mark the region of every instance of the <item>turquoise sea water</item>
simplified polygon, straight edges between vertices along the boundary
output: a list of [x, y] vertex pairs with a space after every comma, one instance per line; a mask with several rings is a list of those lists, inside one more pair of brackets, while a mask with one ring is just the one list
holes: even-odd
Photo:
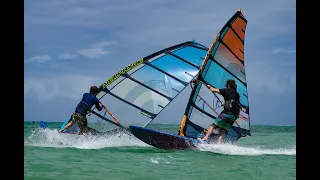
[[[205, 179], [242, 180], [289, 180], [296, 179], [296, 126], [251, 126], [252, 136], [248, 136], [239, 140], [236, 144], [208, 145], [203, 145], [194, 150], [181, 151], [163, 150], [150, 146], [144, 143], [132, 136], [127, 135], [121, 136], [117, 135], [110, 137], [102, 137], [82, 136], [63, 134], [58, 133], [58, 127], [63, 123], [47, 123], [50, 129], [41, 129], [29, 122], [24, 122], [24, 174], [25, 180], [47, 180], [51, 179], [68, 180], [111, 180], [116, 179], [123, 180], [127, 179], [138, 180], [167, 179], [188, 180]], [[178, 125], [162, 124], [158, 124], [153, 127], [172, 132], [177, 132]]]

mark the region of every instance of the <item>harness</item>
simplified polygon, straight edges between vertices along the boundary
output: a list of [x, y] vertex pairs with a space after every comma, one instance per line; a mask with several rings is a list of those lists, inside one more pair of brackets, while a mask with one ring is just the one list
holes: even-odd
[[229, 100], [225, 102], [224, 107], [228, 110], [232, 112], [236, 117], [237, 118], [239, 116], [240, 112], [241, 105], [240, 104], [237, 100]]
[[79, 113], [83, 114], [81, 113], [86, 113], [82, 115], [84, 115], [88, 114], [90, 111], [90, 109], [89, 105], [85, 102], [84, 101], [80, 101], [77, 107], [78, 110], [79, 108], [81, 112]]
[[[229, 110], [235, 115], [235, 119], [231, 121], [228, 118], [221, 114], [220, 118], [228, 123], [232, 124], [233, 126], [233, 123], [236, 123], [239, 128], [240, 134], [236, 131], [237, 134], [239, 134], [239, 136], [244, 137], [247, 135], [243, 133], [240, 126], [235, 120], [239, 117], [241, 105], [239, 101], [235, 100], [228, 100], [230, 101], [226, 101], [223, 105], [226, 109], [232, 109], [234, 110]], [[220, 107], [216, 107], [216, 109], [215, 109], [212, 107], [198, 94], [197, 96], [204, 101], [204, 103], [218, 115], [220, 114], [215, 110], [218, 108]], [[222, 102], [219, 98], [215, 93], [213, 93], [219, 102], [222, 103]], [[190, 83], [191, 88], [194, 90], [194, 86], [193, 88], [192, 83]], [[195, 82], [199, 81], [205, 84], [204, 82], [199, 80], [195, 80]], [[180, 130], [179, 129], [178, 134], [180, 134]]]

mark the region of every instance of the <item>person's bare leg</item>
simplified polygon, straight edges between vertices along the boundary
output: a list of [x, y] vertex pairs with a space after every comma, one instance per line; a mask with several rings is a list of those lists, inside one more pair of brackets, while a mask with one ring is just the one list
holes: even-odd
[[73, 121], [72, 120], [68, 123], [67, 124], [64, 128], [59, 131], [59, 132], [63, 132], [66, 128], [67, 129], [73, 125]]
[[219, 127], [218, 132], [218, 144], [221, 144], [223, 138], [223, 134], [224, 130], [221, 130]]
[[83, 125], [85, 126], [79, 124], [78, 122], [78, 126], [79, 132], [78, 130], [78, 135], [83, 135], [83, 133], [87, 133], [88, 127], [87, 129], [87, 125]]
[[211, 125], [208, 130], [205, 137], [201, 139], [203, 140], [207, 140], [208, 138], [212, 133], [214, 129], [214, 125]]
[[83, 127], [81, 125], [80, 126], [78, 122], [78, 133], [76, 134], [81, 135], [83, 134]]

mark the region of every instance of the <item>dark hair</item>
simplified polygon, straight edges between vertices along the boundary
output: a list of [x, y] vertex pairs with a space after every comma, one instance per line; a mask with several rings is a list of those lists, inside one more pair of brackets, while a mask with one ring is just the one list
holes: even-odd
[[97, 86], [91, 86], [90, 88], [90, 92], [91, 94], [95, 94], [98, 93], [99, 90]]
[[236, 80], [230, 79], [226, 81], [226, 88], [230, 88], [236, 90], [237, 90], [237, 86], [235, 81]]

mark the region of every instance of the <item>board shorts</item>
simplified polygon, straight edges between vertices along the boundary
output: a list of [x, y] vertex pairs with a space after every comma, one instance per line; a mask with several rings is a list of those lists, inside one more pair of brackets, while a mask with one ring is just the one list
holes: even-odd
[[228, 114], [222, 113], [215, 119], [214, 120], [214, 121], [212, 125], [213, 125], [219, 128], [225, 132], [223, 133], [228, 133], [230, 131], [231, 127], [235, 121], [236, 119], [235, 115], [231, 114]]
[[79, 113], [75, 112], [72, 115], [72, 119], [73, 123], [77, 123], [79, 128], [81, 132], [86, 132], [87, 130], [87, 120], [86, 116], [83, 115]]

